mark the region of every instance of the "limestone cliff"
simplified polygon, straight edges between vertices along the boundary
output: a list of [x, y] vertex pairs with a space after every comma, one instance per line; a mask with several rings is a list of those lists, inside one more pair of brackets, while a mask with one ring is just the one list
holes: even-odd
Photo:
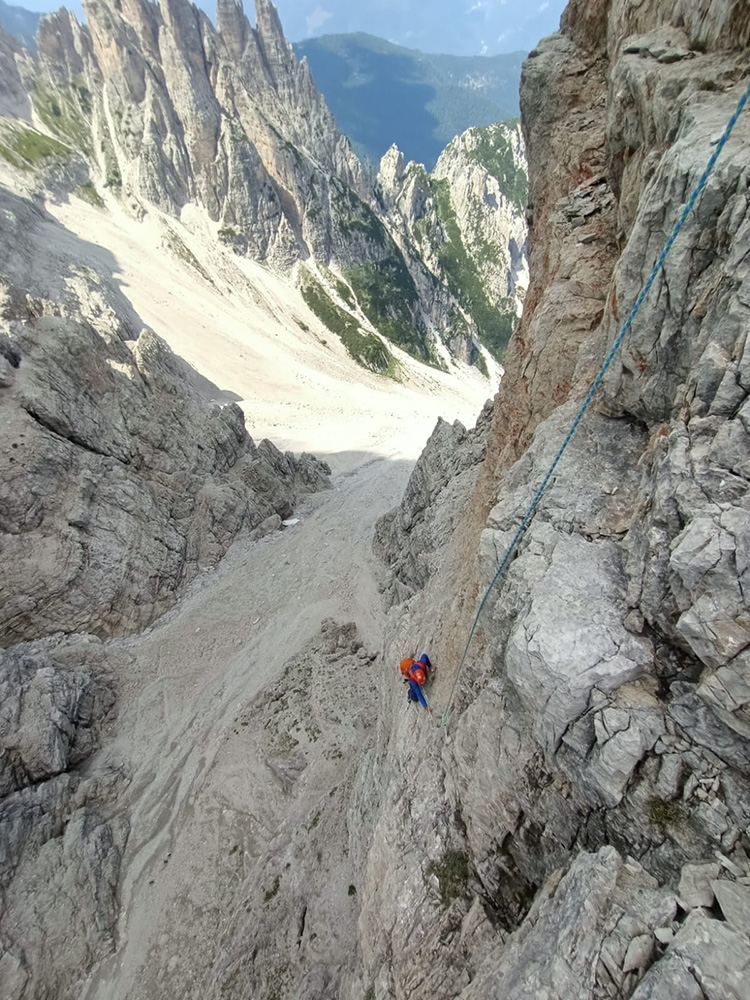
[[[423, 261], [439, 287], [443, 286], [443, 307], [451, 324], [442, 336], [454, 353], [461, 353], [466, 343], [469, 359], [476, 353], [471, 340], [476, 337], [499, 361], [503, 358], [506, 346], [520, 315], [528, 281], [525, 209], [528, 183], [525, 150], [519, 124], [502, 123], [484, 128], [472, 128], [452, 141], [442, 153], [432, 174], [428, 174], [420, 164], [404, 164], [403, 156], [394, 145], [382, 159], [378, 179], [379, 196], [390, 225], [398, 236], [408, 260], [410, 253]], [[447, 292], [457, 300], [460, 308], [451, 316]]]
[[[748, 206], [750, 117], [745, 114], [564, 460], [504, 577], [486, 605], [453, 706], [448, 739], [411, 719], [402, 694], [392, 685], [377, 748], [362, 773], [358, 793], [374, 810], [361, 860], [368, 875], [361, 895], [361, 996], [465, 998], [600, 997], [717, 1000], [748, 997], [750, 889], [750, 802], [748, 508]], [[453, 478], [425, 504], [417, 484], [378, 532], [378, 547], [390, 565], [391, 627], [385, 651], [390, 663], [427, 645], [442, 670], [430, 691], [437, 710], [444, 706], [475, 608], [595, 373], [747, 83], [750, 16], [741, 2], [578, 0], [567, 7], [560, 33], [542, 41], [524, 66], [521, 103], [529, 160], [531, 282], [519, 333], [513, 338], [476, 487]], [[445, 469], [447, 443], [433, 441], [420, 466]], [[431, 524], [445, 526], [442, 552], [423, 555]]]
[[[115, 941], [117, 896], [128, 818], [110, 806], [128, 775], [64, 771], [91, 750], [111, 708], [110, 684], [100, 676], [98, 643], [35, 643], [2, 656], [10, 707], [3, 717], [3, 903], [0, 967], [12, 997], [75, 996], [79, 977], [111, 950], [113, 979], [99, 978], [91, 994], [190, 996], [346, 997], [352, 1000], [602, 1000], [747, 1000], [750, 962], [750, 835], [749, 364], [750, 113], [746, 112], [563, 461], [505, 576], [487, 602], [454, 699], [447, 733], [407, 701], [396, 670], [399, 658], [428, 649], [438, 670], [427, 691], [437, 713], [446, 705], [474, 610], [589, 385], [747, 82], [750, 15], [742, 0], [574, 0], [558, 33], [540, 44], [526, 63], [522, 93], [523, 128], [529, 157], [531, 283], [519, 332], [510, 342], [503, 390], [473, 430], [440, 422], [415, 468], [401, 505], [378, 522], [374, 548], [386, 566], [382, 589], [390, 607], [379, 657], [365, 649], [352, 628], [327, 621], [277, 682], [245, 703], [224, 673], [214, 694], [231, 704], [233, 725], [215, 724], [209, 744], [235, 747], [227, 762], [238, 807], [188, 790], [207, 757], [173, 748], [166, 789], [184, 795], [183, 816], [218, 802], [215, 819], [249, 831], [246, 851], [203, 835], [178, 895], [181, 918], [163, 950], [160, 937], [120, 982], [130, 941]], [[12, 416], [32, 397], [42, 336], [67, 314], [38, 316], [34, 295], [14, 300], [3, 381]], [[127, 415], [111, 406], [104, 437], [86, 420], [71, 431], [56, 412], [32, 429], [85, 452], [85, 462], [115, 461]], [[114, 328], [92, 385], [102, 394], [121, 373], [139, 387], [150, 375]], [[77, 919], [90, 925], [73, 954], [54, 947], [56, 926]], [[232, 442], [222, 438], [202, 476], [231, 490], [221, 462]], [[124, 457], [141, 461], [140, 444], [155, 431], [147, 419]], [[51, 888], [54, 901], [38, 931], [38, 902]], [[64, 510], [64, 532], [80, 527], [77, 507]], [[165, 469], [148, 467], [147, 486], [163, 485]], [[137, 811], [145, 792], [135, 784], [128, 800]], [[90, 335], [86, 315], [77, 319], [76, 338]], [[96, 312], [110, 315], [103, 291]]]

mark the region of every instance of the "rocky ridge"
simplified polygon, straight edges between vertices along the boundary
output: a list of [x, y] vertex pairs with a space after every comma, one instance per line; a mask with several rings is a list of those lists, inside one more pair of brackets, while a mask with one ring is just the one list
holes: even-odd
[[483, 128], [471, 128], [451, 142], [442, 153], [431, 175], [418, 163], [404, 164], [404, 157], [394, 145], [383, 157], [378, 176], [378, 192], [387, 219], [405, 251], [415, 247], [432, 275], [458, 299], [461, 308], [444, 337], [454, 353], [465, 353], [470, 361], [476, 356], [477, 341], [485, 346], [497, 360], [501, 360], [520, 314], [528, 282], [525, 208], [527, 188], [527, 169], [524, 143], [519, 124], [501, 123]]
[[1, 482], [4, 561], [0, 629], [4, 646], [58, 632], [90, 632], [104, 637], [143, 629], [173, 602], [199, 570], [214, 566], [237, 536], [260, 527], [278, 525], [301, 495], [328, 486], [327, 468], [310, 456], [283, 455], [267, 440], [256, 446], [245, 429], [243, 412], [234, 404], [216, 408], [205, 403], [191, 383], [187, 369], [152, 331], [143, 329], [128, 302], [106, 279], [78, 266], [75, 259], [48, 261], [44, 230], [55, 223], [27, 201], [0, 193], [4, 222], [0, 261], [3, 274], [0, 346], [0, 399], [4, 429]]
[[[107, 0], [93, 0], [85, 6], [86, 25], [64, 10], [41, 18], [35, 55], [12, 50], [9, 35], [0, 47], [0, 59], [8, 69], [7, 99], [0, 92], [0, 110], [14, 118], [31, 119], [59, 144], [43, 154], [63, 160], [82, 157], [91, 172], [89, 197], [114, 196], [136, 216], [154, 210], [179, 217], [187, 206], [198, 205], [215, 237], [233, 252], [264, 261], [295, 278], [326, 323], [341, 335], [358, 361], [365, 352], [362, 337], [383, 335], [419, 358], [442, 366], [448, 359], [445, 343], [464, 356], [468, 334], [458, 293], [428, 267], [414, 243], [401, 241], [381, 217], [372, 180], [365, 172], [315, 86], [306, 59], [299, 61], [284, 36], [275, 7], [267, 0], [256, 0], [256, 27], [251, 27], [240, 2], [220, 0], [215, 28], [205, 14], [186, 0], [173, 0], [157, 5], [145, 0], [133, 0], [124, 6]], [[15, 125], [6, 136], [7, 160], [26, 170], [30, 162], [17, 154], [29, 137]], [[19, 73], [28, 99], [18, 92]], [[390, 360], [381, 346], [383, 371]]]

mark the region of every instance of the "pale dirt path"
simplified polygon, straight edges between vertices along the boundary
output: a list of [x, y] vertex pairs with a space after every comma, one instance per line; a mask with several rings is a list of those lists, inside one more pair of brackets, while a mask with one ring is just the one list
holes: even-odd
[[92, 767], [121, 763], [133, 777], [118, 806], [129, 814], [132, 827], [124, 861], [118, 951], [88, 980], [80, 1000], [157, 1000], [157, 984], [142, 970], [154, 948], [168, 954], [186, 934], [186, 922], [195, 922], [195, 948], [206, 945], [198, 939], [216, 929], [216, 914], [203, 914], [209, 926], [200, 927], [202, 905], [215, 912], [221, 896], [215, 869], [222, 824], [245, 818], [248, 835], [267, 839], [281, 819], [276, 801], [252, 801], [251, 785], [240, 761], [231, 759], [226, 738], [241, 708], [279, 675], [285, 662], [318, 632], [323, 617], [357, 621], [362, 641], [377, 650], [381, 641], [383, 614], [376, 581], [379, 570], [370, 551], [374, 520], [399, 501], [411, 470], [411, 462], [375, 460], [336, 480], [334, 491], [311, 498], [299, 511], [300, 523], [255, 543], [238, 543], [215, 572], [206, 575], [183, 601], [144, 636], [111, 644], [121, 682], [118, 719]]

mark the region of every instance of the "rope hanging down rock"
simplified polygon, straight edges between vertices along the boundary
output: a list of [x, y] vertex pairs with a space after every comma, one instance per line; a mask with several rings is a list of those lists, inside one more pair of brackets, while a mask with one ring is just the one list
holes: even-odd
[[544, 492], [596, 392], [664, 263], [676, 239], [692, 211], [715, 166], [717, 161], [750, 97], [750, 81], [745, 89], [698, 182], [675, 225], [645, 284], [642, 288], [628, 316], [616, 338], [571, 425], [555, 457], [543, 479], [479, 604], [456, 674], [446, 706], [441, 717], [442, 724], [447, 730], [450, 710], [467, 657], [471, 641], [475, 633], [481, 613], [491, 592], [505, 570], [518, 544], [533, 516]]

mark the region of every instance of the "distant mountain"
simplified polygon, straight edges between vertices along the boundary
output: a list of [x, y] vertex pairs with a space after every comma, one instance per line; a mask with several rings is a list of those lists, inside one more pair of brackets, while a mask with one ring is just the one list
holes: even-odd
[[316, 85], [323, 94], [341, 129], [351, 140], [358, 152], [376, 164], [392, 144], [396, 144], [408, 160], [420, 161], [431, 171], [444, 147], [456, 136], [473, 126], [482, 126], [519, 116], [518, 95], [521, 67], [525, 54], [520, 52], [489, 57], [433, 55], [401, 47], [367, 33], [320, 36], [294, 45], [297, 55], [307, 57]]
[[0, 27], [4, 28], [7, 32], [32, 46], [39, 21], [41, 15], [21, 7], [8, 5], [0, 0]]

